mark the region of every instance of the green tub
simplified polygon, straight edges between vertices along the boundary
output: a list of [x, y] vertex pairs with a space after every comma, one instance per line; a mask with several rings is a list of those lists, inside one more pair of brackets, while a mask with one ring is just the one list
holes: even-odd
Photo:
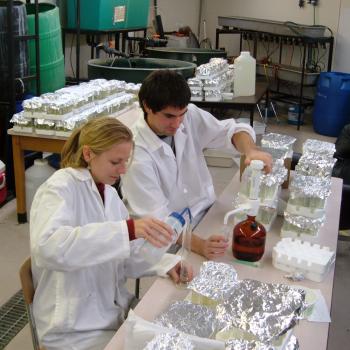
[[128, 82], [140, 83], [153, 71], [161, 69], [167, 69], [174, 70], [183, 75], [186, 79], [194, 76], [196, 65], [193, 63], [183, 61], [163, 59], [143, 58], [131, 58], [128, 60], [125, 58], [109, 58], [107, 59], [93, 59], [88, 61], [88, 78], [91, 79], [101, 78], [110, 79], [124, 80]]
[[155, 47], [153, 48], [147, 48], [146, 50], [148, 57], [153, 58], [172, 59], [176, 60], [180, 60], [194, 63], [198, 66], [203, 64], [208, 63], [211, 58], [216, 57], [227, 58], [227, 54], [224, 50], [219, 50], [199, 48], [186, 48], [164, 47]]

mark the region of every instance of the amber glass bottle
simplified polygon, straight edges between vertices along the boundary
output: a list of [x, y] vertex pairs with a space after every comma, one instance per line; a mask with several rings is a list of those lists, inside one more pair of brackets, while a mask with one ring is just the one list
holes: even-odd
[[246, 261], [253, 262], [259, 261], [262, 257], [265, 249], [266, 231], [263, 225], [259, 223], [255, 220], [255, 216], [247, 215], [247, 219], [238, 223], [234, 228], [233, 233], [232, 248], [233, 254], [237, 259]]

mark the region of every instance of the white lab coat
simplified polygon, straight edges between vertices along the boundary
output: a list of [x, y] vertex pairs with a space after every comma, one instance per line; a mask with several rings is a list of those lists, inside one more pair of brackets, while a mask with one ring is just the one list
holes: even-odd
[[[30, 237], [33, 277], [36, 290], [33, 305], [33, 310], [40, 340], [47, 349], [102, 349], [123, 321], [132, 297], [125, 287], [126, 277], [139, 277], [150, 267], [137, 254], [137, 249], [144, 240], [129, 241], [127, 225], [128, 212], [114, 188], [106, 184], [105, 189], [105, 206], [88, 169], [65, 168], [57, 171], [39, 188], [33, 201], [30, 219]], [[173, 256], [166, 256], [154, 270], [160, 274], [165, 274], [178, 260]]]
[[255, 133], [248, 124], [236, 123], [234, 119], [219, 121], [209, 113], [190, 103], [184, 120], [174, 136], [176, 156], [169, 145], [161, 140], [150, 128], [143, 118], [139, 119], [133, 128], [135, 147], [134, 156], [128, 172], [122, 178], [122, 186], [123, 196], [127, 201], [131, 214], [137, 216], [152, 215], [160, 218], [165, 217], [170, 211], [178, 211], [189, 205], [196, 223], [215, 200], [215, 194], [212, 179], [205, 161], [203, 152], [205, 148], [220, 149], [227, 149], [234, 152], [234, 148], [231, 142], [232, 135], [240, 131], [244, 131], [250, 134], [255, 142]]

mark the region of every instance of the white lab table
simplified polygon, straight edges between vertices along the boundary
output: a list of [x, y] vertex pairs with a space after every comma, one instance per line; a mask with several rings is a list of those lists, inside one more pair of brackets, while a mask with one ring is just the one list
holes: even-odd
[[[283, 219], [278, 216], [267, 236], [265, 252], [259, 267], [248, 266], [235, 261], [232, 255], [231, 244], [224, 257], [219, 261], [232, 263], [237, 271], [239, 279], [248, 278], [266, 282], [294, 284], [284, 277], [285, 272], [275, 269], [272, 265], [272, 249], [280, 239], [279, 234]], [[137, 315], [147, 320], [151, 321], [175, 301], [184, 299], [188, 293], [188, 290], [177, 287], [168, 279], [158, 278], [150, 288], [134, 310]], [[239, 184], [239, 174], [237, 174], [223, 192], [194, 231], [204, 238], [220, 231], [225, 213], [232, 209], [233, 196], [238, 192]], [[320, 232], [318, 237], [312, 240], [323, 246], [327, 246], [335, 252], [337, 245], [338, 227], [342, 186], [342, 179], [332, 178], [332, 192], [327, 202], [326, 213], [326, 221]], [[323, 350], [327, 349], [327, 343], [329, 324], [312, 322], [303, 320], [293, 328], [300, 344], [300, 349], [307, 350], [312, 349]], [[305, 280], [294, 283], [310, 288], [320, 289], [330, 310], [332, 297], [334, 270], [334, 265], [322, 283]], [[104, 350], [114, 350], [123, 349], [125, 331], [125, 327], [121, 326]], [[205, 258], [191, 252], [190, 260], [196, 273]]]

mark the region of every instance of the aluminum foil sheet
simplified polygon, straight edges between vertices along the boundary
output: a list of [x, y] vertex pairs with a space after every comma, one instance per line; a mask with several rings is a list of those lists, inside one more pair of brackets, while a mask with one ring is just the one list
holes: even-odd
[[287, 158], [288, 154], [288, 149], [274, 148], [264, 146], [260, 148], [262, 149], [261, 150], [268, 153], [272, 156], [274, 163], [276, 160], [280, 160], [284, 161]]
[[295, 325], [297, 321], [301, 316], [302, 312], [306, 306], [305, 301], [305, 291], [301, 289], [296, 289], [284, 284], [270, 284], [248, 279], [240, 281], [230, 297], [222, 303], [217, 306], [217, 318], [222, 330], [227, 331], [233, 328], [237, 328], [252, 334], [257, 339], [262, 342], [270, 342], [283, 334]]
[[299, 343], [297, 339], [294, 335], [291, 335], [291, 336], [289, 340], [284, 348], [284, 350], [299, 350], [300, 348]]
[[217, 328], [215, 310], [202, 305], [194, 304], [189, 301], [178, 301], [173, 304], [163, 313], [156, 318], [154, 322], [164, 327], [176, 330], [200, 337], [209, 338], [216, 334]]
[[[299, 215], [289, 214], [291, 213], [285, 212], [284, 213], [284, 218], [283, 229], [288, 230], [294, 230], [294, 232], [296, 228], [301, 229], [297, 231], [298, 234], [305, 233], [312, 233], [316, 234], [325, 221], [325, 217], [324, 216], [319, 218], [311, 218]], [[294, 229], [293, 227], [291, 228], [290, 226], [294, 226]]]
[[312, 176], [325, 177], [331, 177], [332, 173], [333, 167], [336, 161], [336, 159], [323, 154], [318, 154], [306, 153], [301, 156], [298, 163], [295, 168], [297, 173], [304, 175]]
[[331, 191], [331, 178], [323, 178], [312, 176], [308, 176], [297, 174], [296, 173], [291, 182], [290, 187], [290, 198], [300, 197], [304, 197], [326, 199], [330, 195]]
[[320, 154], [326, 155], [330, 157], [332, 157], [335, 152], [335, 144], [328, 142], [313, 139], [309, 139], [304, 142], [303, 147], [303, 154], [305, 153]]
[[233, 266], [228, 264], [211, 261], [205, 261], [201, 267], [198, 275], [189, 283], [188, 288], [193, 291], [208, 298], [218, 301], [224, 300], [228, 298], [233, 292], [237, 283], [237, 275], [236, 271]]
[[292, 136], [274, 133], [269, 133], [262, 136], [261, 145], [264, 147], [280, 149], [284, 149], [291, 150], [296, 140], [296, 138], [292, 137]]
[[144, 350], [193, 350], [194, 346], [191, 342], [185, 335], [177, 333], [164, 333], [156, 336], [149, 342], [147, 344]]
[[258, 341], [254, 341], [254, 340], [250, 341], [242, 339], [231, 339], [225, 343], [225, 350], [275, 350], [275, 349], [272, 345], [262, 343]]
[[221, 73], [225, 72], [228, 68], [228, 66], [227, 61], [221, 58], [214, 58], [209, 61], [209, 63], [204, 64], [197, 67], [196, 70], [196, 76], [205, 77], [211, 77], [211, 78]]
[[277, 166], [273, 166], [271, 173], [264, 175], [263, 174], [261, 178], [261, 182], [264, 186], [271, 187], [277, 185], [275, 184], [281, 185], [287, 178], [288, 170], [283, 166], [279, 166], [277, 163]]

